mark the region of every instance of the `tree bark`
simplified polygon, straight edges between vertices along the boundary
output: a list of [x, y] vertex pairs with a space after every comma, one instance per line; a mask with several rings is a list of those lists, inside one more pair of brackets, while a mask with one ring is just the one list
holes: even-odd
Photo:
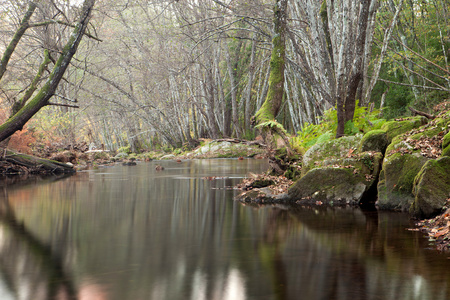
[[287, 4], [287, 0], [278, 0], [274, 6], [274, 36], [272, 40], [272, 53], [270, 63], [269, 88], [266, 98], [263, 104], [256, 114], [256, 123], [260, 124], [270, 120], [274, 120], [278, 113], [282, 103], [284, 88], [285, 52], [285, 43]]
[[50, 98], [52, 97], [68, 66], [77, 49], [87, 27], [95, 1], [96, 0], [85, 0], [82, 9], [80, 18], [73, 32], [65, 46], [50, 75], [46, 82], [34, 98], [33, 98], [13, 116], [3, 124], [0, 127], [0, 141], [4, 140], [15, 132], [22, 129], [25, 124], [43, 107], [47, 105]]
[[29, 22], [37, 6], [38, 1], [33, 1], [28, 4], [28, 8], [21, 22], [19, 27], [15, 33], [11, 41], [7, 47], [4, 53], [0, 62], [0, 81], [6, 71], [9, 61], [15, 49], [25, 32], [29, 27]]

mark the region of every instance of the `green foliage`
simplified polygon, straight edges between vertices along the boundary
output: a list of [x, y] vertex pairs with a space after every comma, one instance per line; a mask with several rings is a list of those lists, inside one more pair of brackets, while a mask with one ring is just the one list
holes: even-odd
[[108, 160], [110, 158], [108, 154], [109, 153], [103, 152], [97, 152], [95, 153], [94, 154], [93, 159], [96, 160]]
[[[294, 147], [298, 146], [306, 150], [315, 144], [324, 142], [333, 139], [337, 126], [337, 115], [336, 110], [330, 109], [324, 113], [324, 114], [318, 125], [312, 124], [304, 124], [302, 131], [298, 132], [296, 136], [291, 139], [291, 143]], [[358, 133], [363, 133], [380, 128], [385, 123], [385, 119], [379, 119], [380, 110], [374, 110], [369, 113], [367, 107], [361, 107], [357, 105], [355, 109], [354, 117], [353, 121], [348, 121], [345, 125], [345, 135], [355, 135]]]
[[131, 148], [128, 144], [128, 146], [121, 147], [116, 151], [119, 153], [123, 153], [130, 154], [131, 152]]
[[259, 128], [264, 130], [267, 129], [269, 130], [281, 132], [285, 134], [286, 135], [288, 134], [283, 125], [274, 120], [269, 120], [265, 122], [263, 122], [261, 123], [256, 126], [255, 127], [255, 128]]
[[[394, 29], [394, 35], [401, 37], [402, 45], [398, 40], [392, 40], [383, 61], [380, 77], [393, 83], [377, 82], [372, 94], [372, 100], [379, 104], [383, 93], [387, 91], [385, 102], [384, 116], [388, 119], [409, 115], [408, 106], [413, 105], [416, 109], [427, 112], [431, 112], [433, 107], [449, 97], [448, 91], [435, 89], [437, 86], [446, 87], [448, 75], [447, 68], [447, 62], [450, 58], [449, 52], [444, 50], [450, 48], [450, 40], [444, 36], [450, 30], [450, 26], [445, 15], [447, 10], [448, 2], [444, 1], [420, 2], [405, 2], [401, 14], [401, 22]], [[388, 5], [381, 4], [378, 14], [379, 18], [375, 32], [375, 39], [383, 40], [385, 30], [392, 18], [392, 12]], [[374, 60], [380, 56], [380, 44], [373, 47]], [[420, 88], [430, 85], [433, 89]]]

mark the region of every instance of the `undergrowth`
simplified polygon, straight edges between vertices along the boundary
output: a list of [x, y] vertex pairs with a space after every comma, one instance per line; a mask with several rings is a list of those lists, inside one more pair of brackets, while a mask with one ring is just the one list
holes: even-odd
[[[301, 131], [297, 132], [297, 135], [291, 138], [290, 142], [293, 148], [295, 148], [298, 152], [303, 153], [313, 145], [334, 139], [337, 128], [337, 113], [335, 109], [331, 109], [326, 111], [317, 124], [313, 124], [305, 123]], [[358, 133], [365, 133], [372, 130], [380, 129], [386, 120], [379, 118], [380, 110], [375, 110], [369, 111], [368, 107], [363, 107], [356, 105], [353, 121], [348, 121], [345, 125], [345, 135], [350, 136], [355, 135]]]

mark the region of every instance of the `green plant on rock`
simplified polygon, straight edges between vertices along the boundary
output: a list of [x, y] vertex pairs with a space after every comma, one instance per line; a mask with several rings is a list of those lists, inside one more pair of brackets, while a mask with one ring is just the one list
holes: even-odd
[[371, 171], [375, 170], [374, 169], [374, 160], [372, 156], [368, 155], [364, 155], [360, 157], [360, 159], [365, 166]]
[[[297, 132], [297, 136], [291, 138], [291, 143], [297, 147], [307, 150], [314, 145], [323, 142], [334, 139], [334, 132], [336, 132], [337, 126], [337, 113], [335, 109], [331, 109], [326, 111], [320, 120], [319, 124], [311, 124], [305, 123], [301, 131]], [[348, 121], [345, 126], [345, 135], [354, 135], [367, 132], [371, 130], [378, 129], [387, 121], [379, 118], [380, 110], [374, 110], [370, 112], [367, 107], [363, 107], [357, 106], [355, 110], [354, 118], [352, 121]]]
[[130, 154], [131, 152], [131, 148], [128, 144], [128, 146], [121, 147], [116, 151], [119, 153], [123, 153]]

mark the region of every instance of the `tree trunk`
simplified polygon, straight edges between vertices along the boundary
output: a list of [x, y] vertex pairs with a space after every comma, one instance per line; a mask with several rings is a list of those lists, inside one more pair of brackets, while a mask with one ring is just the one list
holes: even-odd
[[15, 49], [25, 32], [29, 27], [29, 21], [35, 10], [39, 1], [33, 1], [28, 4], [28, 8], [21, 22], [19, 27], [15, 33], [11, 41], [8, 46], [7, 46], [0, 62], [0, 81], [6, 71], [9, 61]]
[[[363, 71], [363, 64], [366, 36], [367, 24], [368, 26], [369, 9], [371, 0], [361, 0], [360, 11], [358, 21], [358, 33], [356, 37], [351, 73], [347, 86], [339, 86], [338, 91], [344, 92], [339, 94], [336, 102], [337, 108], [338, 125], [336, 135], [337, 139], [338, 138], [344, 135], [345, 125], [348, 121], [352, 121], [353, 119], [356, 102], [356, 95], [360, 80], [362, 79]], [[349, 51], [348, 55], [350, 56], [352, 42], [349, 43], [344, 51]], [[339, 84], [345, 84], [345, 80], [340, 80]]]
[[22, 129], [27, 122], [32, 117], [43, 107], [47, 105], [49, 100], [53, 95], [69, 64], [77, 49], [87, 27], [93, 7], [95, 3], [95, 0], [85, 0], [81, 14], [80, 19], [68, 41], [54, 67], [49, 77], [44, 85], [33, 99], [32, 99], [12, 117], [0, 126], [0, 141], [4, 140], [15, 132]]
[[282, 103], [284, 88], [285, 51], [286, 16], [287, 10], [287, 0], [278, 0], [274, 6], [274, 36], [272, 40], [272, 52], [270, 64], [269, 89], [265, 101], [262, 106], [255, 115], [257, 124], [260, 124], [269, 120], [275, 119], [278, 113]]

